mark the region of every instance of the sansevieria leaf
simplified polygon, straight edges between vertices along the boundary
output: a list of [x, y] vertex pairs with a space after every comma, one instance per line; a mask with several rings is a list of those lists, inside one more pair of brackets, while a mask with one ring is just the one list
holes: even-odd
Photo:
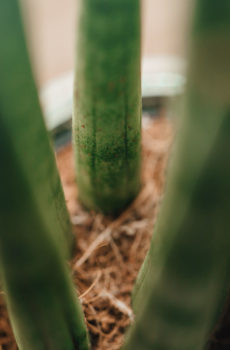
[[0, 5], [0, 142], [0, 267], [1, 288], [3, 288], [16, 340], [20, 350], [74, 350], [79, 349], [84, 350], [88, 349], [88, 340], [81, 307], [69, 275], [65, 259], [71, 233], [67, 212], [53, 153], [45, 127], [32, 74], [25, 42], [18, 3], [16, 0], [1, 0]]
[[140, 65], [140, 0], [80, 0], [79, 5], [79, 16], [77, 37], [77, 59], [74, 95], [73, 126], [73, 135], [75, 150], [75, 157], [77, 180], [79, 192], [79, 197], [84, 206], [90, 209], [99, 210], [107, 214], [117, 214], [131, 202], [140, 189], [140, 144], [141, 110]]

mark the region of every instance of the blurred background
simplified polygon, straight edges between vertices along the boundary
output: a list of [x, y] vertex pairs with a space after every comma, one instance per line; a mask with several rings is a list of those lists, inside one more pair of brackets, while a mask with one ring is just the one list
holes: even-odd
[[[77, 16], [77, 6], [78, 0], [24, 0], [26, 6], [30, 37], [32, 48], [32, 52], [35, 65], [37, 80], [40, 87], [50, 80], [68, 71], [72, 70], [74, 62], [74, 47], [75, 23]], [[143, 57], [161, 57], [162, 60], [167, 58], [178, 59], [184, 59], [186, 52], [185, 38], [189, 21], [189, 17], [192, 0], [142, 0], [142, 49]], [[164, 64], [159, 59], [159, 61], [159, 70]]]
[[[73, 72], [75, 52], [75, 39], [78, 8], [79, 0], [21, 0], [23, 3], [24, 15], [31, 54], [33, 62], [33, 66], [38, 86], [41, 92], [41, 100], [49, 129], [55, 129], [71, 120], [72, 102]], [[143, 106], [157, 107], [162, 99], [177, 95], [184, 91], [184, 73], [186, 65], [186, 41], [192, 9], [193, 0], [142, 0], [142, 84]]]

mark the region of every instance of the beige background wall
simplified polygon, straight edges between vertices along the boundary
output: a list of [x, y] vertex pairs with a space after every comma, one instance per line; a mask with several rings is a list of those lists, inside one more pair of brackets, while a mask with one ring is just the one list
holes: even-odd
[[[77, 3], [77, 0], [23, 0], [26, 4], [26, 16], [32, 50], [32, 53], [37, 79], [40, 86], [55, 77], [73, 68], [74, 56], [74, 33]], [[188, 19], [191, 12], [190, 8], [193, 0], [142, 0], [142, 14], [143, 18], [142, 23], [142, 51], [143, 55], [168, 55], [184, 57], [185, 53], [185, 41]]]

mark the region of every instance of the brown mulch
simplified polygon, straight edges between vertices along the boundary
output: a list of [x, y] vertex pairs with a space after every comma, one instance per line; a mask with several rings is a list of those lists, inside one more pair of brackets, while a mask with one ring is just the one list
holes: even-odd
[[[58, 162], [64, 187], [67, 203], [77, 237], [77, 254], [72, 263], [73, 276], [78, 289], [79, 296], [83, 306], [94, 350], [115, 350], [120, 349], [122, 343], [125, 330], [133, 318], [130, 300], [131, 293], [136, 276], [148, 249], [151, 236], [156, 216], [156, 209], [161, 199], [164, 181], [164, 174], [168, 153], [172, 138], [172, 128], [170, 122], [162, 118], [155, 120], [145, 118], [143, 130], [143, 181], [143, 186], [139, 195], [127, 210], [116, 219], [112, 220], [100, 214], [85, 212], [76, 201], [77, 191], [74, 181], [72, 151], [71, 146], [58, 153]], [[71, 170], [68, 168], [71, 162]]]
[[[144, 118], [142, 142], [143, 144], [142, 189], [139, 195], [125, 212], [114, 220], [100, 214], [85, 212], [77, 201], [77, 189], [74, 179], [74, 173], [72, 147], [68, 146], [57, 154], [57, 161], [61, 175], [67, 204], [77, 238], [77, 252], [71, 264], [72, 268], [73, 278], [78, 290], [78, 294], [84, 310], [93, 348], [97, 350], [118, 350], [121, 346], [126, 328], [133, 321], [133, 314], [131, 306], [131, 292], [139, 269], [148, 249], [155, 221], [158, 206], [161, 201], [165, 176], [165, 169], [172, 137], [172, 127], [169, 121], [164, 118], [154, 119]], [[0, 291], [0, 350], [17, 350], [4, 303], [3, 296]], [[215, 335], [212, 339], [210, 350], [230, 349], [222, 342], [222, 338]], [[218, 327], [219, 335], [224, 327]], [[228, 320], [230, 325], [229, 315]]]

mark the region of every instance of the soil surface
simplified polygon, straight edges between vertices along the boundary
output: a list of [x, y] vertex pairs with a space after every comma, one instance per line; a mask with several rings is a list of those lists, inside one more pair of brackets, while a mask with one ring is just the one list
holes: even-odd
[[133, 313], [131, 307], [131, 293], [136, 276], [148, 249], [156, 216], [157, 208], [161, 200], [168, 154], [172, 138], [172, 126], [167, 120], [162, 118], [156, 120], [144, 118], [142, 141], [143, 146], [142, 189], [139, 195], [130, 206], [117, 218], [113, 220], [100, 214], [85, 212], [77, 201], [77, 188], [75, 184], [73, 167], [72, 150], [71, 145], [59, 153], [57, 158], [65, 193], [67, 204], [77, 238], [77, 253], [72, 262], [73, 275], [84, 310], [93, 348], [100, 350], [116, 350], [120, 349], [123, 339], [124, 332], [133, 319]]
[[[142, 190], [130, 207], [115, 220], [93, 212], [86, 212], [77, 201], [77, 187], [75, 183], [72, 147], [68, 146], [57, 153], [57, 162], [59, 167], [67, 204], [71, 217], [74, 232], [76, 236], [76, 254], [71, 263], [72, 273], [78, 295], [84, 309], [86, 320], [94, 350], [120, 350], [124, 337], [124, 332], [133, 320], [133, 314], [131, 306], [131, 293], [137, 274], [147, 252], [152, 234], [158, 208], [162, 198], [168, 156], [172, 139], [172, 127], [169, 121], [164, 118], [154, 119], [144, 118], [142, 141], [143, 156], [142, 171]], [[17, 350], [4, 302], [4, 294], [0, 292], [0, 350]], [[229, 332], [230, 319], [228, 309], [209, 342], [208, 350], [223, 350], [230, 349]]]

